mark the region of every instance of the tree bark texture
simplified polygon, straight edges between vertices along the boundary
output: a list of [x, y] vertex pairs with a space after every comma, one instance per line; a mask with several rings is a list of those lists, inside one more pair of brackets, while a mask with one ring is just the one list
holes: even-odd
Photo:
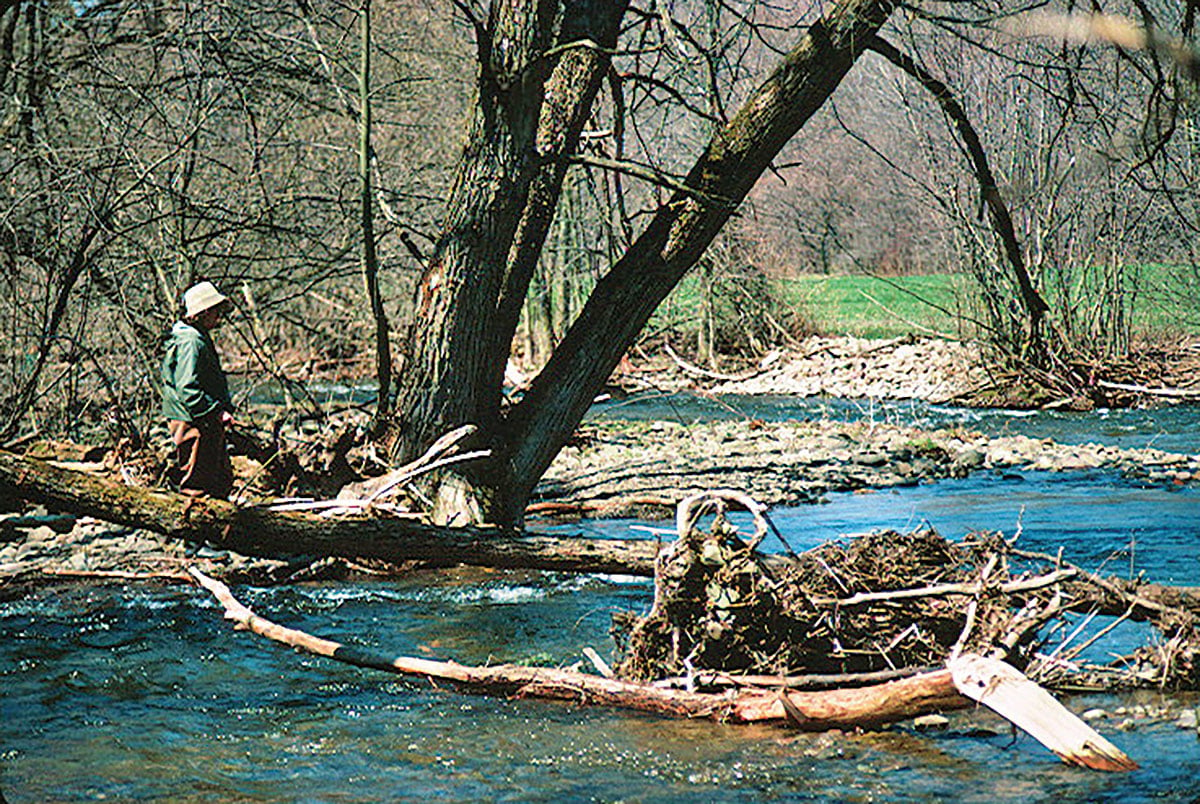
[[448, 217], [416, 294], [416, 324], [411, 332], [399, 390], [398, 433], [400, 457], [409, 460], [443, 432], [468, 422], [479, 425], [486, 436], [495, 431], [501, 398], [503, 374], [524, 295], [553, 214], [566, 165], [563, 155], [573, 151], [609, 64], [617, 28], [627, 3], [596, 0], [552, 0], [497, 0], [486, 23], [477, 30], [480, 67], [479, 97], [468, 141], [451, 195]]
[[718, 130], [686, 178], [689, 193], [677, 193], [661, 208], [638, 239], [600, 282], [561, 344], [507, 420], [504, 430], [513, 484], [500, 518], [517, 519], [526, 497], [582, 417], [589, 404], [660, 303], [691, 268], [783, 146], [826, 101], [859, 56], [866, 42], [889, 16], [894, 4], [888, 0], [845, 0], [815, 25], [725, 126]]
[[600, 283], [529, 392], [504, 421], [500, 419], [501, 378], [529, 280], [560, 194], [565, 167], [605, 74], [625, 3], [565, 2], [562, 29], [554, 31], [554, 3], [502, 0], [479, 31], [480, 96], [471, 134], [452, 195], [448, 220], [417, 294], [418, 326], [411, 333], [398, 413], [400, 456], [413, 457], [438, 434], [467, 422], [478, 424], [496, 457], [474, 480], [484, 498], [484, 515], [492, 522], [518, 522], [530, 491], [585, 413], [587, 407], [658, 305], [693, 265], [786, 142], [824, 104], [894, 8], [894, 0], [842, 0], [820, 19], [726, 125], [716, 132], [686, 179], [687, 192], [677, 192]]

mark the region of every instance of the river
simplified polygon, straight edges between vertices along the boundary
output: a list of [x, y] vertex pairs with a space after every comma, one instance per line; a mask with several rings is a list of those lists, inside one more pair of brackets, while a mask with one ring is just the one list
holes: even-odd
[[[1178, 729], [1171, 721], [1129, 717], [1130, 732], [1116, 729], [1120, 716], [1098, 722], [1100, 731], [1143, 765], [1128, 775], [1069, 769], [1027, 736], [1014, 738], [1006, 724], [984, 711], [953, 714], [945, 730], [920, 734], [909, 723], [867, 734], [801, 734], [775, 727], [691, 722], [549, 702], [499, 700], [465, 695], [296, 653], [227, 626], [214, 599], [190, 587], [114, 584], [53, 589], [0, 605], [0, 674], [5, 736], [0, 752], [0, 789], [8, 801], [684, 801], [1194, 801], [1200, 793], [1200, 746], [1195, 729]], [[796, 550], [856, 532], [930, 524], [952, 539], [979, 528], [1015, 533], [1026, 550], [1063, 550], [1069, 560], [1119, 575], [1142, 571], [1155, 580], [1200, 586], [1200, 489], [1135, 484], [1112, 473], [1057, 474], [1009, 472], [870, 493], [830, 495], [824, 504], [773, 511], [773, 519]], [[609, 617], [615, 609], [645, 610], [652, 591], [648, 581], [621, 577], [578, 577], [532, 572], [455, 570], [375, 583], [320, 583], [278, 588], [234, 588], [239, 597], [262, 615], [321, 635], [404, 654], [477, 663], [506, 661], [563, 665], [581, 661], [583, 646], [610, 654]], [[1020, 432], [1074, 442], [1092, 441], [1200, 453], [1200, 410], [1193, 408], [1022, 417], [916, 406], [812, 405], [785, 400], [711, 400], [680, 397], [598, 406], [592, 415], [699, 418], [726, 415], [759, 417], [864, 416], [926, 424], [958, 423], [988, 432]], [[1070, 697], [1071, 709], [1199, 705], [1198, 697], [1147, 693]], [[630, 537], [646, 524], [620, 520], [546, 528], [557, 532]], [[1146, 634], [1125, 628], [1106, 649], [1126, 648]]]

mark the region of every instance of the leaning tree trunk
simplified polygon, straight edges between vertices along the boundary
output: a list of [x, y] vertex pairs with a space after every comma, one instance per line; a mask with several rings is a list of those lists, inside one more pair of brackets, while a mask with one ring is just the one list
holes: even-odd
[[[500, 3], [480, 35], [480, 102], [452, 198], [449, 219], [417, 294], [417, 313], [400, 392], [401, 456], [411, 457], [444, 431], [465, 423], [477, 424], [495, 455], [485, 469], [464, 480], [454, 504], [473, 518], [505, 523], [519, 522], [528, 495], [655, 309], [694, 264], [780, 150], [831, 95], [895, 6], [894, 0], [842, 0], [817, 22], [727, 124], [717, 131], [687, 176], [686, 189], [676, 193], [604, 278], [521, 403], [502, 421], [499, 410], [500, 382], [533, 266], [561, 190], [563, 155], [569, 157], [603, 76], [622, 6], [581, 0], [566, 5], [574, 27], [560, 35], [553, 76], [543, 70], [545, 50], [552, 40], [544, 20], [532, 11], [523, 15], [515, 0]], [[499, 53], [490, 43], [507, 41]]]
[[725, 126], [716, 132], [686, 179], [687, 192], [679, 192], [657, 213], [643, 233], [600, 282], [563, 341], [506, 422], [504, 461], [512, 476], [501, 505], [492, 510], [498, 521], [517, 521], [530, 492], [582, 418], [592, 400], [658, 306], [696, 262], [777, 154], [832, 94], [894, 7], [892, 0], [844, 0], [817, 22]]
[[1017, 290], [1020, 309], [1024, 315], [1021, 342], [1004, 344], [1009, 354], [1038, 369], [1052, 369], [1054, 364], [1046, 334], [1046, 317], [1051, 309], [1037, 288], [1027, 266], [1008, 206], [1003, 197], [979, 135], [963, 107], [949, 87], [888, 41], [878, 36], [871, 40], [870, 49], [882, 56], [918, 81], [934, 98], [959, 135], [980, 188], [981, 202], [987, 208], [994, 232], [1001, 245]]

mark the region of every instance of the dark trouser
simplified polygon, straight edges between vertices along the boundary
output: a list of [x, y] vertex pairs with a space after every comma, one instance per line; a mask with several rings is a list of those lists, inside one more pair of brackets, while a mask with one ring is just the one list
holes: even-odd
[[204, 495], [227, 500], [233, 486], [233, 473], [226, 447], [224, 426], [219, 411], [193, 422], [169, 420], [168, 426], [175, 448], [175, 463], [173, 475], [182, 493], [198, 496]]

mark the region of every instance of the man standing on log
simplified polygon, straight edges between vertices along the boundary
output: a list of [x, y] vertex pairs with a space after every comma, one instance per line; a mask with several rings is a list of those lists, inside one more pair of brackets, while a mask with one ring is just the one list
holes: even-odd
[[175, 463], [170, 476], [184, 494], [227, 499], [233, 487], [232, 469], [226, 447], [225, 431], [233, 422], [233, 408], [227, 384], [210, 332], [221, 324], [233, 303], [210, 282], [202, 281], [187, 290], [183, 295], [184, 311], [182, 319], [174, 324], [167, 342], [161, 373], [163, 384], [162, 408], [175, 449]]

